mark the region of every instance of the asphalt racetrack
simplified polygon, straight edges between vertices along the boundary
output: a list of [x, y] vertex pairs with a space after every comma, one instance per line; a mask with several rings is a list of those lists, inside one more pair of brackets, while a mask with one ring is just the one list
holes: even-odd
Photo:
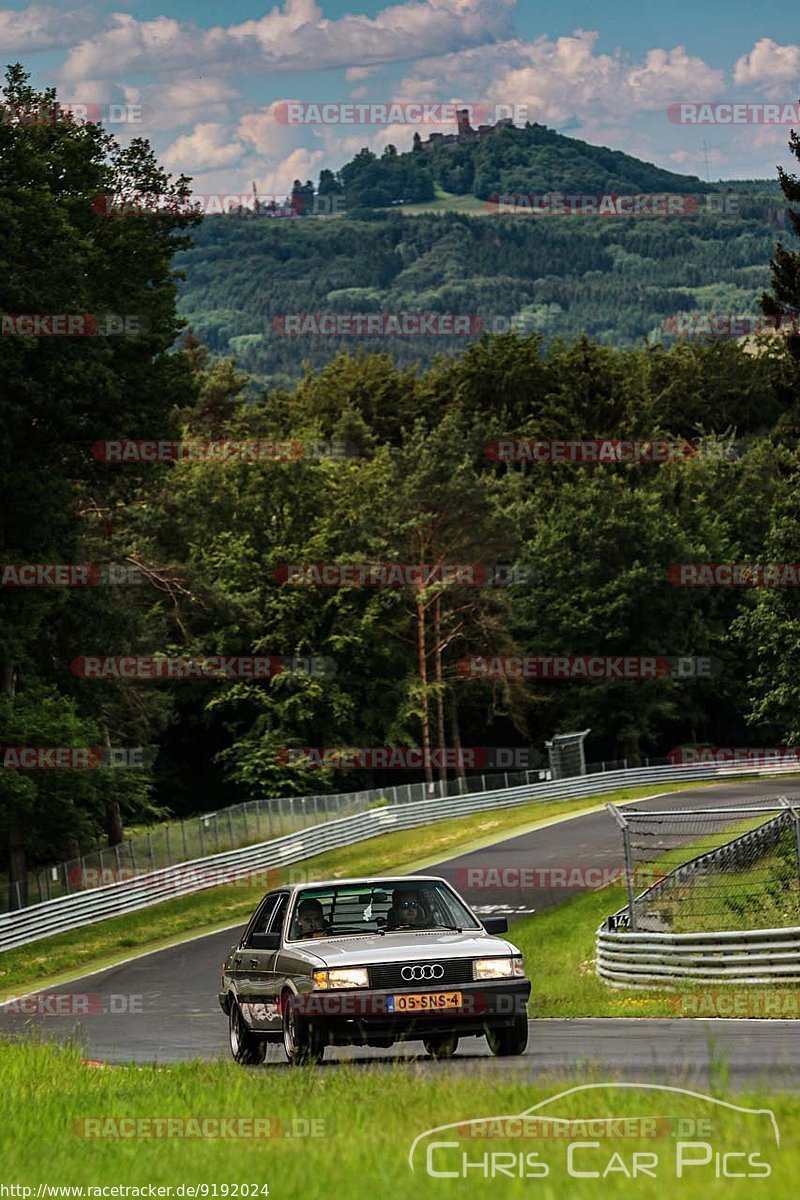
[[[764, 1083], [772, 1089], [800, 1087], [800, 1023], [789, 1020], [750, 1020], [649, 1018], [551, 1019], [531, 1020], [527, 1054], [518, 1058], [493, 1059], [483, 1038], [464, 1038], [454, 1060], [435, 1062], [425, 1058], [420, 1043], [399, 1044], [388, 1050], [329, 1047], [321, 1070], [336, 1070], [336, 1064], [349, 1060], [370, 1071], [400, 1061], [411, 1071], [516, 1073], [532, 1079], [568, 1071], [638, 1081], [710, 1086], [723, 1068], [730, 1088], [743, 1088]], [[216, 1000], [219, 965], [241, 926], [154, 952], [49, 990], [46, 995], [88, 993], [99, 1010], [86, 1016], [28, 1015], [0, 1006], [0, 1033], [20, 1037], [32, 1028], [59, 1040], [78, 1036], [88, 1059], [109, 1062], [172, 1062], [195, 1058], [227, 1057], [227, 1021]], [[480, 913], [506, 913], [510, 919], [554, 906], [575, 893], [576, 887], [530, 886], [530, 871], [513, 887], [495, 885], [515, 881], [520, 868], [551, 869], [544, 883], [553, 883], [552, 869], [587, 867], [613, 871], [622, 869], [620, 833], [606, 810], [559, 822], [423, 869], [450, 879]], [[731, 783], [668, 794], [630, 806], [651, 809], [717, 807], [783, 795], [800, 798], [800, 782], [793, 779]], [[282, 1046], [272, 1045], [263, 1070], [288, 1069]], [[547, 969], [547, 963], [528, 962], [535, 1006], [536, 973]], [[468, 887], [466, 883], [484, 878], [488, 886]], [[41, 955], [47, 942], [38, 942], [34, 949]]]

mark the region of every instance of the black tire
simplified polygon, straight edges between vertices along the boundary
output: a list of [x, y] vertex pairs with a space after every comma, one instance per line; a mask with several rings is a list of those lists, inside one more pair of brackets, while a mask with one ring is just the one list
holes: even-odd
[[455, 1034], [436, 1034], [423, 1039], [423, 1045], [427, 1054], [434, 1059], [447, 1059], [452, 1058], [456, 1051], [459, 1043], [459, 1037]]
[[316, 1024], [310, 1022], [297, 1013], [292, 995], [286, 992], [283, 998], [282, 1009], [283, 1043], [288, 1062], [293, 1066], [318, 1065], [323, 1059], [326, 1042], [323, 1030]]
[[522, 1016], [515, 1019], [512, 1025], [506, 1026], [486, 1026], [486, 1040], [493, 1055], [502, 1057], [522, 1055], [525, 1051], [528, 1039], [528, 1024], [527, 1017]]
[[244, 1065], [256, 1065], [264, 1061], [266, 1053], [266, 1041], [253, 1035], [246, 1025], [237, 1003], [232, 997], [229, 1001], [229, 1044], [232, 1056], [237, 1063]]

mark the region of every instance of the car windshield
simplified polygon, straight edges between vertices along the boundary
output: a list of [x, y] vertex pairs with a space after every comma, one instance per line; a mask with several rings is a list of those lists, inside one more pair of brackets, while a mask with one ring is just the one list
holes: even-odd
[[290, 926], [289, 941], [370, 933], [389, 934], [411, 930], [433, 930], [440, 929], [473, 930], [482, 928], [468, 908], [445, 883], [433, 881], [370, 881], [360, 884], [329, 885], [304, 889], [297, 894]]

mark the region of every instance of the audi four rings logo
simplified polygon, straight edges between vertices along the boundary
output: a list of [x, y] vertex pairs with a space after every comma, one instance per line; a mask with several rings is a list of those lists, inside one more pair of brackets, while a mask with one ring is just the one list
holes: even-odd
[[401, 973], [402, 978], [407, 981], [430, 980], [443, 978], [444, 972], [444, 967], [440, 964], [421, 964], [423, 965], [406, 966], [402, 968]]

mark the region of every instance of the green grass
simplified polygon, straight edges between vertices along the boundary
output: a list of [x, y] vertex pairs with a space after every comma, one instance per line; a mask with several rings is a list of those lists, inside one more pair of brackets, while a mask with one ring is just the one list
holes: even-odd
[[735, 871], [720, 871], [699, 878], [689, 886], [670, 890], [668, 896], [658, 902], [660, 914], [676, 932], [731, 930], [745, 926], [752, 929], [786, 928], [800, 924], [800, 885], [794, 829], [787, 829], [773, 851], [764, 855], [749, 868]]
[[[762, 929], [794, 926], [800, 924], [800, 882], [798, 878], [798, 852], [792, 827], [783, 830], [775, 847], [762, 855], [746, 868], [724, 871], [715, 869], [680, 883], [673, 884], [654, 896], [647, 906], [637, 904], [637, 913], [658, 918], [658, 924], [647, 927], [676, 933], [730, 931], [743, 928]], [[729, 819], [723, 825], [694, 842], [672, 847], [650, 863], [637, 864], [642, 882], [636, 889], [638, 893], [651, 883], [696, 858], [709, 852], [774, 819], [777, 813]]]
[[485, 202], [470, 194], [461, 195], [444, 192], [438, 184], [435, 184], [435, 199], [402, 205], [391, 206], [381, 211], [399, 212], [409, 216], [430, 214], [461, 213], [474, 216], [487, 216], [492, 211]]
[[[246, 884], [228, 885], [161, 903], [128, 915], [109, 919], [0, 954], [0, 995], [11, 996], [34, 986], [50, 985], [109, 965], [132, 954], [161, 947], [247, 920], [266, 887], [263, 875], [255, 878], [256, 887]], [[288, 870], [306, 870], [310, 878], [342, 877], [393, 871], [410, 871], [552, 820], [602, 807], [605, 802], [621, 803], [653, 794], [652, 787], [641, 787], [578, 800], [541, 802], [441, 821], [420, 829], [386, 834], [314, 857]], [[670, 786], [670, 792], [698, 785], [687, 784]], [[269, 886], [275, 886], [278, 880], [269, 879]]]
[[611, 1017], [634, 1016], [652, 1017], [711, 1016], [800, 1016], [800, 986], [786, 983], [778, 987], [699, 985], [688, 984], [668, 989], [627, 989], [612, 987], [598, 977], [595, 968], [596, 931], [603, 919], [623, 906], [628, 898], [625, 888], [613, 886], [578, 895], [554, 909], [514, 922], [510, 937], [523, 953], [533, 985], [529, 1010], [531, 1017]]
[[[591, 1137], [596, 1144], [576, 1151], [576, 1169], [603, 1171], [615, 1153], [617, 1169], [601, 1180], [569, 1177], [566, 1141], [588, 1141], [578, 1129], [568, 1138], [462, 1138], [457, 1150], [438, 1150], [433, 1167], [452, 1170], [466, 1150], [469, 1162], [483, 1162], [486, 1154], [537, 1154], [548, 1167], [548, 1178], [486, 1178], [481, 1169], [468, 1171], [466, 1178], [438, 1179], [426, 1174], [424, 1145], [417, 1151], [413, 1175], [407, 1160], [413, 1141], [425, 1131], [455, 1122], [519, 1114], [592, 1076], [570, 1079], [541, 1076], [530, 1082], [516, 1072], [502, 1073], [477, 1063], [467, 1074], [456, 1073], [445, 1064], [422, 1063], [376, 1069], [350, 1064], [304, 1070], [270, 1067], [245, 1070], [230, 1062], [193, 1062], [160, 1068], [127, 1066], [97, 1070], [82, 1065], [77, 1050], [30, 1043], [2, 1045], [3, 1087], [0, 1096], [0, 1159], [4, 1184], [165, 1186], [218, 1185], [267, 1185], [272, 1200], [297, 1200], [333, 1195], [344, 1200], [360, 1197], [401, 1200], [419, 1196], [465, 1200], [489, 1196], [581, 1200], [633, 1195], [662, 1200], [665, 1191], [696, 1200], [707, 1195], [794, 1197], [800, 1168], [800, 1096], [729, 1093], [722, 1063], [707, 1094], [748, 1109], [773, 1109], [781, 1137], [779, 1150], [769, 1115], [739, 1112], [683, 1093], [619, 1088], [594, 1075], [605, 1086], [564, 1097], [541, 1111], [564, 1118], [667, 1117], [670, 1126], [645, 1139]], [[110, 1131], [107, 1118], [256, 1118], [270, 1121], [269, 1129], [314, 1130], [318, 1136], [251, 1138], [82, 1137], [86, 1118], [102, 1120], [101, 1130]], [[715, 1152], [749, 1152], [770, 1164], [771, 1176], [760, 1189], [751, 1179], [715, 1179], [715, 1160], [676, 1179], [677, 1120], [711, 1122], [699, 1137], [683, 1127], [688, 1140], [706, 1140]], [[618, 1167], [621, 1160], [630, 1166], [634, 1150], [657, 1155], [655, 1178], [627, 1179]], [[448, 1129], [438, 1140], [455, 1141], [458, 1132]], [[742, 1170], [742, 1159], [733, 1159], [730, 1170]]]

